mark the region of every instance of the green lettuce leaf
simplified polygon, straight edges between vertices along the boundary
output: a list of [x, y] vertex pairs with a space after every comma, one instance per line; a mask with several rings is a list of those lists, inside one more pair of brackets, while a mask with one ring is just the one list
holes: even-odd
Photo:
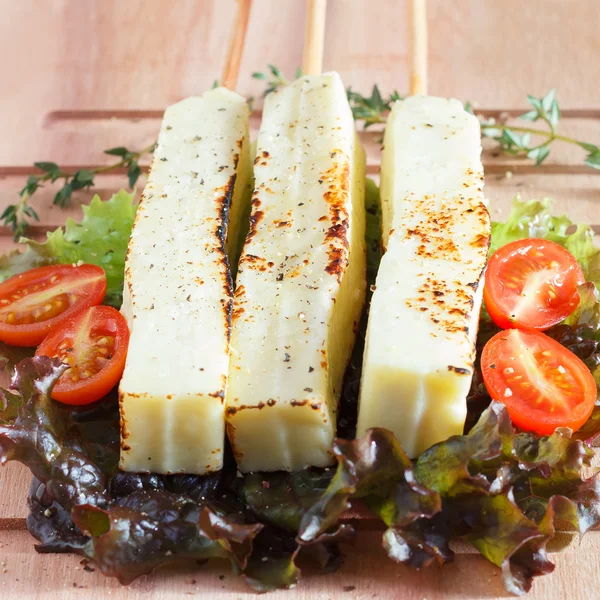
[[370, 286], [374, 284], [381, 259], [382, 251], [381, 241], [382, 235], [382, 221], [380, 197], [380, 190], [376, 183], [371, 179], [367, 177], [366, 182], [365, 196], [366, 224], [365, 238], [367, 253], [367, 280], [368, 284], [367, 291], [370, 297]]
[[522, 201], [517, 197], [513, 202], [511, 211], [505, 222], [492, 222], [491, 253], [509, 242], [530, 237], [548, 239], [566, 248], [579, 261], [587, 280], [592, 282], [600, 289], [600, 250], [594, 244], [594, 231], [587, 225], [578, 224], [573, 232], [574, 223], [566, 216], [552, 216], [551, 211], [552, 200], [547, 199], [539, 200]]
[[600, 340], [600, 291], [593, 283], [589, 282], [578, 287], [580, 302], [576, 310], [570, 316], [565, 319], [564, 323], [572, 328], [576, 328], [580, 326], [587, 326], [594, 337]]
[[583, 534], [600, 522], [600, 483], [597, 476], [587, 480], [581, 479], [581, 468], [591, 466], [593, 452], [586, 444], [559, 431], [548, 437], [516, 432], [503, 404], [492, 403], [467, 435], [452, 437], [426, 451], [414, 463], [408, 459], [391, 432], [381, 429], [370, 430], [361, 440], [336, 441], [334, 449], [338, 463], [336, 474], [324, 495], [303, 517], [298, 535], [299, 541], [310, 541], [335, 527], [351, 499], [360, 498], [388, 527], [383, 536], [383, 544], [390, 558], [416, 568], [445, 563], [453, 558], [449, 540], [459, 538], [471, 543], [491, 562], [501, 568], [506, 589], [516, 595], [529, 591], [534, 577], [551, 572], [554, 567], [546, 555], [546, 544], [555, 536], [555, 521], [567, 522]]
[[334, 473], [331, 469], [304, 469], [293, 473], [256, 473], [246, 475], [243, 480], [240, 497], [259, 522], [275, 527], [265, 527], [256, 538], [254, 549], [244, 573], [244, 578], [256, 591], [265, 592], [275, 589], [293, 587], [299, 580], [302, 573], [298, 563], [314, 564], [321, 573], [336, 569], [341, 559], [336, 543], [350, 541], [354, 536], [354, 529], [348, 524], [337, 525], [335, 530], [316, 537], [305, 544], [295, 539], [304, 514], [317, 502], [330, 483]]
[[397, 524], [406, 524], [425, 516], [431, 517], [441, 509], [439, 495], [425, 488], [415, 481], [412, 462], [407, 456], [396, 439], [389, 431], [381, 429], [371, 429], [363, 438], [350, 441], [338, 439], [334, 445], [334, 452], [338, 462], [338, 469], [329, 487], [318, 501], [304, 515], [300, 524], [298, 539], [304, 543], [315, 540], [338, 525], [340, 517], [349, 507], [349, 498], [360, 498], [390, 526]]
[[252, 473], [245, 476], [242, 491], [244, 501], [260, 520], [272, 523], [284, 530], [293, 533], [297, 533], [302, 517], [307, 509], [314, 505], [328, 486], [334, 473], [330, 470], [304, 469], [293, 473]]
[[134, 195], [122, 190], [104, 202], [96, 195], [88, 206], [82, 206], [83, 217], [80, 223], [69, 217], [64, 227], [47, 234], [47, 241], [40, 243], [24, 238], [20, 241], [26, 246], [24, 252], [16, 251], [4, 256], [0, 257], [0, 282], [11, 276], [33, 268], [50, 264], [74, 264], [80, 261], [102, 267], [106, 271], [107, 281], [107, 291], [105, 303], [120, 307], [122, 299], [125, 257], [135, 215]]

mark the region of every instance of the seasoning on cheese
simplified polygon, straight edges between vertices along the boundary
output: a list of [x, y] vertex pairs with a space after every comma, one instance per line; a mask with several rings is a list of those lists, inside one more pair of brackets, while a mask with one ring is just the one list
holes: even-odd
[[129, 245], [126, 263], [123, 312], [132, 331], [125, 370], [119, 389], [121, 414], [121, 468], [126, 471], [201, 474], [219, 470], [222, 466], [225, 437], [224, 401], [228, 375], [230, 326], [233, 292], [227, 253], [236, 256], [239, 233], [248, 208], [251, 173], [248, 137], [248, 107], [244, 98], [222, 87], [175, 104], [166, 110], [146, 187], [142, 195]]
[[490, 239], [490, 221], [483, 193], [483, 174], [479, 123], [475, 117], [465, 111], [459, 101], [433, 97], [416, 96], [394, 104], [386, 127], [381, 172], [381, 187], [384, 253], [378, 273], [370, 310], [360, 392], [357, 436], [363, 435], [370, 427], [385, 427], [394, 433], [410, 456], [416, 456], [432, 445], [462, 432], [467, 411], [466, 399], [472, 379], [476, 337], [482, 301], [483, 279]]
[[258, 139], [250, 230], [242, 252], [236, 284], [231, 345], [230, 381], [227, 396], [227, 419], [228, 433], [240, 471], [294, 470], [309, 466], [327, 466], [333, 461], [330, 452], [336, 427], [336, 413], [344, 373], [353, 346], [365, 294], [364, 196], [365, 156], [357, 136], [342, 80], [335, 72], [318, 76], [307, 76], [267, 97]]

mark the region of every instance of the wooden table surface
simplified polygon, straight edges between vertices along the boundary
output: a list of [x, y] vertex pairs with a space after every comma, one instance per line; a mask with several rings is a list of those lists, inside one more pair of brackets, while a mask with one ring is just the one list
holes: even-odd
[[[235, 10], [233, 0], [0, 0], [0, 135], [0, 211], [15, 200], [33, 161], [50, 160], [71, 168], [105, 162], [104, 149], [122, 144], [137, 149], [155, 140], [163, 107], [188, 95], [199, 94], [220, 76]], [[563, 111], [562, 132], [600, 143], [600, 2], [593, 0], [429, 0], [430, 93], [458, 97], [486, 110], [523, 109], [527, 92], [539, 96], [555, 86]], [[27, 471], [18, 465], [9, 465], [0, 471], [0, 598], [173, 598], [193, 594], [212, 599], [251, 597], [241, 581], [229, 575], [226, 565], [217, 563], [195, 571], [184, 568], [143, 578], [126, 588], [96, 572], [85, 572], [75, 556], [37, 555], [24, 525]], [[420, 599], [505, 597], [498, 570], [476, 554], [460, 554], [452, 565], [416, 573], [385, 559], [376, 532], [363, 532], [356, 547], [348, 549], [345, 566], [335, 574], [304, 579], [296, 590], [269, 594], [271, 599], [328, 598], [391, 598]], [[383, 91], [408, 90], [407, 6], [405, 0], [329, 0], [324, 68], [339, 70], [346, 84], [366, 93], [376, 81]], [[557, 211], [600, 228], [600, 172], [582, 167], [582, 151], [558, 146], [542, 168], [485, 152], [486, 188], [496, 217], [505, 213], [516, 192], [525, 197], [555, 196]], [[254, 0], [238, 91], [258, 96], [263, 86], [250, 75], [271, 62], [291, 75], [302, 57], [304, 0]], [[556, 557], [556, 572], [535, 582], [530, 599], [600, 598], [600, 533], [593, 532]], [[63, 223], [67, 215], [79, 213], [78, 202], [88, 202], [92, 194], [82, 193], [67, 211], [50, 207], [51, 188], [37, 193], [32, 202], [42, 218], [32, 233], [37, 236]], [[125, 183], [123, 175], [100, 176], [94, 191], [105, 197]], [[377, 134], [363, 136], [368, 150], [370, 172], [376, 175], [379, 156]], [[11, 247], [10, 231], [0, 227], [0, 250]]]

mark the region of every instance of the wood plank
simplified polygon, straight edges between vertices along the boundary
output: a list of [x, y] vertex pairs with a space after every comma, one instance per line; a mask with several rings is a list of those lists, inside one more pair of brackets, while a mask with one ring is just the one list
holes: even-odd
[[[152, 111], [125, 110], [79, 111], [73, 114], [69, 111], [58, 113], [54, 111], [44, 117], [42, 125], [36, 136], [35, 152], [28, 161], [19, 154], [15, 154], [11, 157], [3, 157], [0, 150], [0, 175], [27, 175], [33, 172], [33, 161], [51, 160], [67, 170], [83, 166], [87, 167], [118, 162], [116, 158], [104, 155], [104, 150], [117, 146], [124, 146], [133, 150], [140, 150], [155, 141], [159, 128], [163, 110]], [[596, 144], [600, 139], [600, 112], [593, 111], [586, 117], [564, 115], [559, 125], [559, 133], [582, 141]], [[550, 155], [544, 163], [566, 171], [573, 166], [582, 167], [592, 173], [599, 172], [583, 166], [584, 150], [575, 145], [557, 141], [553, 143]], [[496, 142], [485, 139], [484, 166], [496, 164], [517, 166], [532, 165], [531, 161], [507, 155], [498, 155]], [[368, 163], [372, 165], [379, 162], [382, 128], [378, 126], [359, 133], [366, 149]], [[511, 117], [507, 122], [511, 126], [545, 130], [539, 123], [531, 123]], [[261, 119], [261, 111], [252, 113], [250, 133], [252, 139], [256, 139]], [[504, 114], [503, 110], [482, 109], [485, 114]], [[528, 110], [524, 100], [518, 113]], [[542, 138], [533, 138], [541, 143]], [[149, 163], [146, 157], [142, 164]]]
[[[596, 173], [591, 170], [585, 174], [575, 175], [551, 174], [539, 169], [523, 173], [513, 171], [509, 168], [499, 168], [486, 175], [486, 194], [490, 202], [493, 219], [502, 219], [509, 209], [513, 198], [519, 194], [524, 199], [538, 199], [548, 197], [554, 198], [553, 211], [557, 214], [565, 213], [574, 221], [600, 226], [600, 179]], [[40, 223], [33, 226], [32, 231], [39, 234], [63, 225], [67, 217], [81, 218], [81, 204], [89, 203], [94, 194], [99, 194], [101, 198], [107, 199], [121, 187], [128, 185], [125, 175], [98, 175], [96, 187], [91, 190], [76, 192], [70, 207], [63, 209], [52, 205], [52, 199], [58, 187], [49, 185], [40, 190], [32, 197], [31, 202], [40, 216]], [[21, 175], [0, 177], [0, 212], [8, 205], [18, 200], [18, 192], [23, 184], [24, 179]], [[6, 228], [0, 227], [0, 238], [9, 234]], [[137, 186], [138, 190], [142, 189], [144, 181], [142, 177]], [[4, 252], [11, 242], [0, 248], [0, 252]], [[377, 179], [377, 172], [370, 175]]]
[[[600, 195], [595, 174], [570, 176], [546, 174], [543, 169], [529, 173], [506, 176], [512, 172], [502, 166], [496, 170], [496, 174], [487, 176], [486, 192], [491, 204], [493, 217], [501, 219], [506, 214], [515, 195], [520, 194], [524, 199], [551, 196], [555, 198], [555, 214], [567, 213], [576, 222], [589, 222], [595, 218], [600, 222], [598, 210]], [[33, 202], [39, 212], [42, 224], [32, 229], [39, 238], [45, 230], [50, 230], [63, 224], [67, 216], [81, 217], [80, 204], [88, 202], [95, 192], [106, 198], [125, 182], [123, 175], [102, 175], [98, 179], [98, 187], [91, 191], [78, 193], [71, 207], [65, 210], [51, 206], [51, 199], [54, 192], [51, 185], [36, 194]], [[24, 500], [29, 484], [28, 471], [21, 466], [11, 465], [0, 471], [0, 489], [11, 489], [10, 499], [0, 505], [0, 527], [22, 527], [27, 511]], [[21, 175], [9, 175], [0, 180], [0, 211], [7, 204], [14, 201], [17, 191], [22, 184]], [[375, 165], [378, 157], [373, 149], [377, 143], [376, 134], [368, 133], [364, 138], [371, 153], [371, 162]], [[0, 252], [10, 249], [12, 245], [6, 229], [0, 229]], [[493, 157], [490, 164], [498, 164]]]
[[[31, 550], [34, 539], [25, 531], [0, 531], [0, 597], [9, 597], [2, 593], [10, 590], [11, 597], [65, 600], [70, 598], [103, 599], [110, 595], [125, 600], [136, 600], [149, 597], [167, 599], [199, 594], [212, 600], [250, 597], [248, 589], [240, 579], [231, 575], [227, 563], [213, 561], [201, 567], [191, 565], [167, 568], [138, 580], [126, 587], [96, 571], [85, 571], [78, 556], [52, 554], [40, 555]], [[318, 576], [308, 574], [293, 592], [286, 591], [272, 592], [267, 597], [272, 600], [330, 598], [401, 598], [405, 600], [450, 600], [510, 597], [503, 589], [499, 570], [477, 554], [458, 555], [453, 563], [440, 568], [433, 567], [419, 572], [394, 563], [386, 557], [380, 545], [380, 533], [364, 532], [354, 546], [344, 547], [345, 563], [337, 573]], [[537, 579], [529, 596], [530, 600], [591, 599], [591, 591], [600, 587], [600, 538], [588, 535], [583, 538], [581, 545], [574, 545], [556, 558], [556, 569], [553, 574]], [[568, 577], [569, 573], [578, 573], [576, 578]]]
[[[521, 107], [526, 93], [541, 95], [556, 86], [563, 108], [597, 108], [597, 79], [593, 64], [600, 50], [600, 39], [598, 35], [599, 6], [595, 0], [568, 2], [561, 0], [502, 0], [428, 0], [429, 49], [429, 94], [472, 100], [481, 105]], [[358, 89], [367, 90], [377, 81], [385, 91], [395, 88], [404, 93], [408, 88], [408, 2], [379, 1], [375, 9], [369, 0], [354, 0], [351, 11], [345, 2], [331, 2], [328, 15], [328, 37], [325, 48], [325, 68], [339, 70], [342, 77]], [[373, 28], [374, 19], [379, 24]]]
[[12, 462], [0, 467], [0, 530], [9, 529], [25, 529], [25, 520], [29, 512], [27, 505], [27, 497], [31, 476], [29, 469], [20, 463]]
[[[7, 143], [0, 147], [0, 207], [13, 202], [34, 160], [52, 160], [74, 166], [107, 161], [101, 150], [118, 144], [139, 148], [155, 139], [162, 108], [180, 98], [204, 91], [219, 75], [227, 47], [225, 41], [232, 21], [234, 0], [156, 0], [152, 2], [107, 0], [55, 0], [51, 2], [1, 0], [0, 47], [9, 58], [0, 65], [0, 82], [11, 92], [0, 96], [0, 128]], [[515, 0], [429, 0], [431, 93], [468, 99], [497, 116], [504, 106], [517, 113], [524, 108], [525, 93], [540, 95], [556, 85], [564, 116], [561, 131], [592, 142], [600, 140], [597, 73], [599, 5], [597, 0], [531, 0], [526, 3]], [[194, 593], [213, 598], [246, 597], [246, 587], [228, 575], [219, 579], [228, 570], [215, 564], [199, 572], [184, 569], [160, 573], [125, 588], [94, 573], [83, 573], [76, 557], [36, 555], [26, 531], [0, 531], [0, 597], [107, 597], [139, 598], [142, 594], [165, 599]], [[398, 597], [414, 599], [505, 597], [497, 570], [480, 557], [465, 554], [449, 567], [415, 573], [384, 560], [376, 532], [364, 532], [341, 573], [307, 580], [294, 592], [270, 594], [272, 598]], [[325, 67], [339, 70], [346, 83], [366, 93], [376, 81], [384, 91], [407, 89], [407, 1], [380, 0], [375, 11], [371, 0], [353, 0], [351, 11], [347, 2], [329, 2]], [[566, 210], [574, 220], [600, 223], [598, 178], [592, 171], [582, 171], [580, 149], [558, 144], [542, 169], [535, 172], [530, 165], [486, 151], [487, 189], [494, 216], [503, 217], [516, 191], [526, 197], [557, 196], [556, 211]], [[271, 61], [290, 74], [301, 61], [303, 2], [281, 4], [278, 0], [254, 0], [239, 89], [244, 95], [260, 93], [264, 85], [250, 76]], [[536, 582], [531, 598], [593, 598], [600, 584], [600, 536], [595, 532], [557, 558], [557, 572]], [[23, 466], [10, 465], [0, 470], [0, 526], [23, 527], [28, 477]], [[67, 212], [50, 206], [51, 189], [34, 196], [33, 204], [41, 210], [42, 224], [34, 232], [37, 236], [59, 224], [92, 194], [82, 194]], [[123, 175], [99, 178], [97, 190], [104, 198], [126, 182]], [[377, 172], [379, 132], [366, 136], [371, 175]], [[12, 246], [6, 230], [0, 230], [0, 253]], [[84, 594], [72, 584], [87, 586]]]
[[[144, 0], [100, 0], [48, 2], [1, 0], [0, 51], [11, 58], [2, 64], [2, 83], [11, 92], [0, 99], [0, 130], [11, 143], [0, 146], [0, 164], [28, 164], [35, 160], [58, 159], [71, 147], [78, 153], [110, 147], [109, 137], [79, 143], [76, 130], [64, 138], [45, 137], [44, 115], [57, 110], [100, 109], [158, 110], [178, 99], [205, 91], [219, 75], [227, 49], [226, 39], [233, 20], [234, 0], [179, 0], [153, 0], [151, 11]], [[482, 106], [516, 108], [524, 106], [526, 92], [541, 95], [556, 85], [563, 108], [597, 108], [597, 56], [600, 50], [598, 1], [530, 0], [526, 4], [518, 0], [430, 0], [430, 93], [469, 99]], [[383, 90], [407, 90], [408, 74], [407, 2], [380, 0], [375, 11], [370, 0], [353, 0], [351, 11], [346, 2], [330, 2], [324, 67], [339, 70], [345, 82], [365, 92], [377, 81]], [[268, 62], [274, 62], [290, 75], [301, 62], [304, 3], [290, 1], [282, 11], [279, 0], [255, 0], [252, 11], [238, 90], [245, 95], [261, 93], [264, 84], [251, 78], [252, 71], [263, 70]], [[530, 28], [525, 36], [515, 25], [515, 15]], [[27, 52], [15, 52], [21, 45], [25, 30], [28, 42]], [[126, 141], [119, 138], [112, 145]]]

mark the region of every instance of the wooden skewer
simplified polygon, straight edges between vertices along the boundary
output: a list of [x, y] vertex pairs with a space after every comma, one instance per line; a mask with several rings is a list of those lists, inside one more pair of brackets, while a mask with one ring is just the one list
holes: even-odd
[[249, 20], [251, 4], [251, 0], [237, 0], [238, 4], [238, 11], [236, 21], [231, 35], [228, 54], [221, 80], [221, 85], [231, 90], [235, 89], [239, 73], [247, 29]]
[[302, 70], [304, 75], [320, 75], [323, 68], [323, 60], [326, 14], [327, 0], [307, 0], [307, 18], [305, 30], [305, 34], [303, 64]]
[[428, 58], [427, 54], [428, 48], [426, 0], [411, 0], [411, 62], [410, 95], [418, 94], [427, 95], [427, 79], [428, 81], [427, 68]]

